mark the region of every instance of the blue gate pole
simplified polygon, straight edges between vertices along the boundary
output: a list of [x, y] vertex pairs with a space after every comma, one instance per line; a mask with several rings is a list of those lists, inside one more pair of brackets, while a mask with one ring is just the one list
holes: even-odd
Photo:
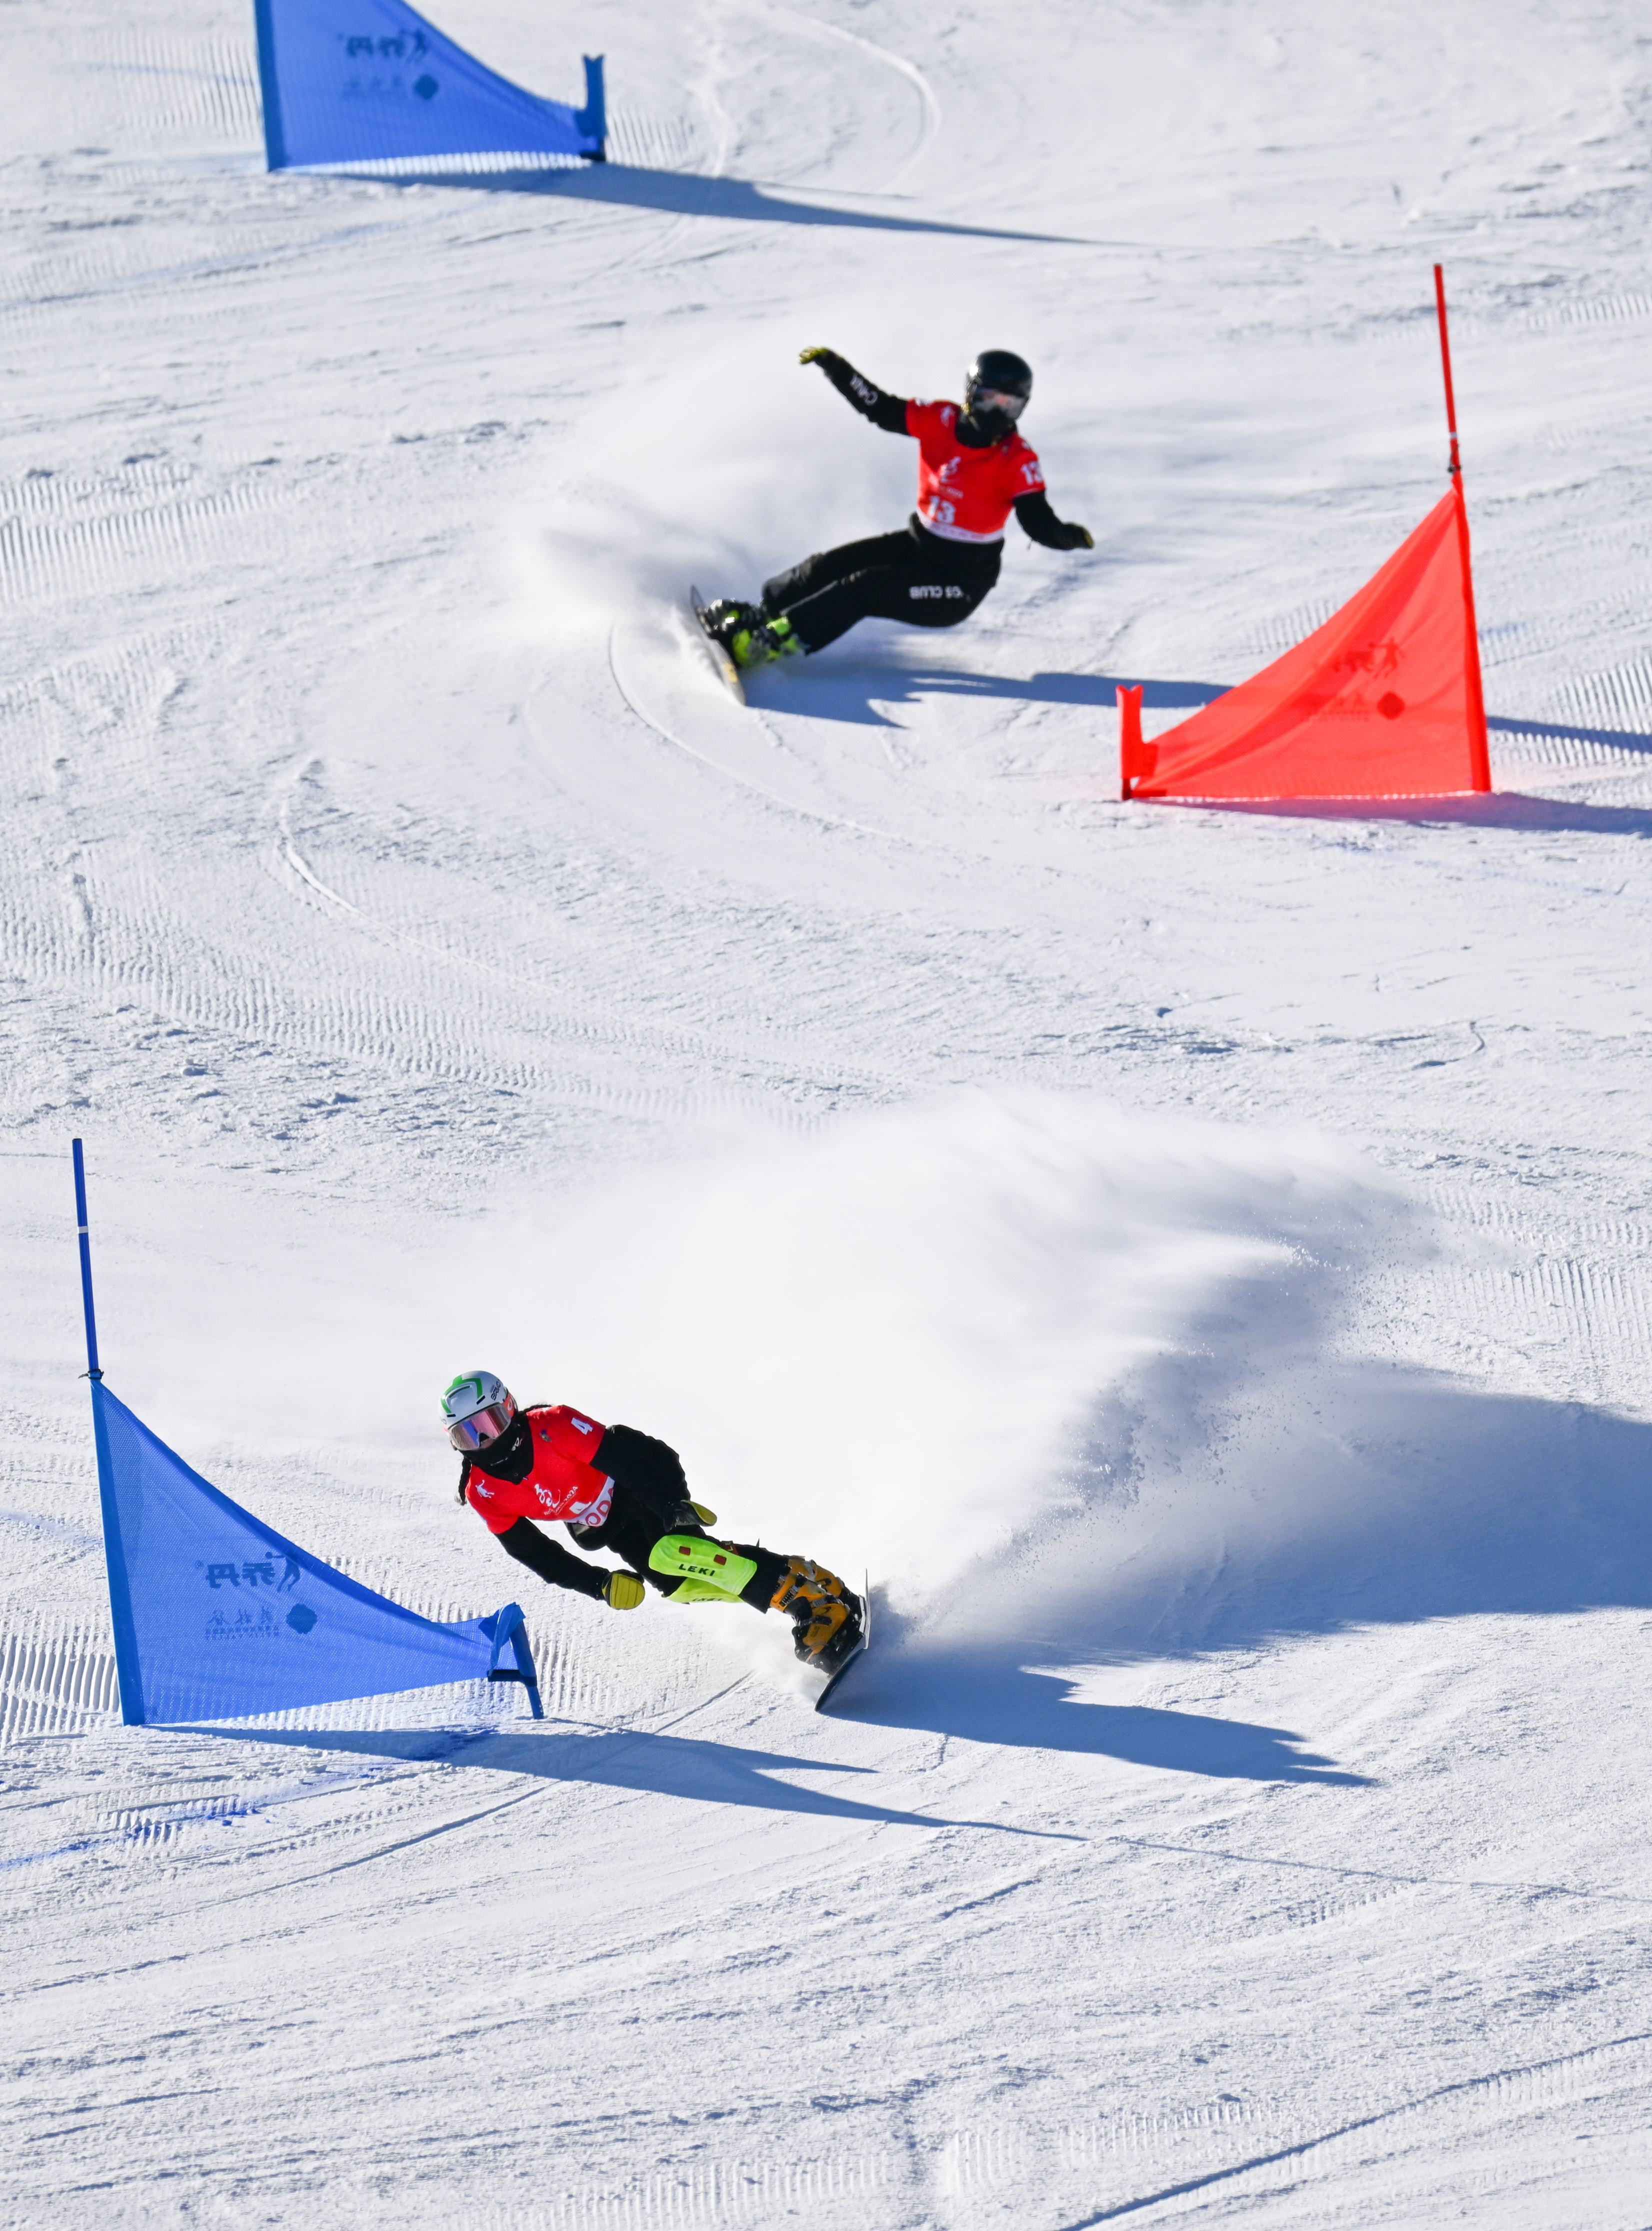
[[87, 1211], [82, 1141], [78, 1137], [72, 1141], [72, 1148], [76, 1205], [79, 1251], [88, 1366], [87, 1375], [95, 1382], [103, 1377], [98, 1360], [90, 1256]]
[[141, 1676], [104, 1405], [113, 1399], [104, 1393], [97, 1348], [90, 1260], [88, 1223], [82, 1141], [72, 1141], [79, 1246], [84, 1314], [100, 1497], [122, 1721], [129, 1726], [146, 1723]]
[[606, 162], [606, 141], [607, 134], [603, 56], [583, 56], [586, 89], [586, 106], [573, 113], [575, 129], [584, 137], [595, 141], [595, 147], [581, 150], [582, 159], [596, 162]]

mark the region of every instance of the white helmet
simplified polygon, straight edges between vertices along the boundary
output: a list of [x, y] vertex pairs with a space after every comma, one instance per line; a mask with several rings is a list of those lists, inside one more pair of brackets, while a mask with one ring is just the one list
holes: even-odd
[[442, 1397], [441, 1408], [451, 1445], [463, 1453], [471, 1453], [502, 1435], [516, 1414], [515, 1401], [501, 1380], [489, 1371], [476, 1371], [455, 1378]]

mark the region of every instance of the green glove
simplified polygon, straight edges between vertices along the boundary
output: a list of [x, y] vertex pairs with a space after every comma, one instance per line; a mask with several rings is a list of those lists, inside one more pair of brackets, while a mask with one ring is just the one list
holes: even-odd
[[832, 355], [835, 352], [826, 347], [814, 346], [801, 350], [799, 359], [800, 364], [806, 365]]
[[644, 1581], [634, 1573], [622, 1570], [609, 1574], [605, 1582], [602, 1593], [605, 1600], [612, 1609], [625, 1610], [637, 1607], [644, 1600], [646, 1592]]

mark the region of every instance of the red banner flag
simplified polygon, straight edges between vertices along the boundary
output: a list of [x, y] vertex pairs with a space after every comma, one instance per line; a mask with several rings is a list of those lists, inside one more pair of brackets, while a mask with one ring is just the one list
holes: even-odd
[[1324, 625], [1270, 666], [1154, 740], [1141, 741], [1138, 719], [1126, 722], [1121, 749], [1122, 794], [1128, 799], [1267, 799], [1330, 797], [1411, 797], [1491, 790], [1473, 598], [1467, 517], [1459, 478], [1452, 488], [1376, 575]]

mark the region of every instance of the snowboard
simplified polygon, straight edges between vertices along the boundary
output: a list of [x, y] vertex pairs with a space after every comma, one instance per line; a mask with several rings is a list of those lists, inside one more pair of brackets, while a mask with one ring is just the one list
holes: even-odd
[[707, 606], [697, 588], [691, 585], [689, 592], [689, 599], [696, 630], [721, 679], [739, 703], [745, 704], [744, 690], [739, 670], [724, 645], [711, 633], [706, 620]]
[[866, 1654], [871, 1639], [871, 1611], [869, 1575], [863, 1579], [861, 1638], [857, 1648], [834, 1669], [817, 1698], [814, 1710], [823, 1711], [844, 1678]]

